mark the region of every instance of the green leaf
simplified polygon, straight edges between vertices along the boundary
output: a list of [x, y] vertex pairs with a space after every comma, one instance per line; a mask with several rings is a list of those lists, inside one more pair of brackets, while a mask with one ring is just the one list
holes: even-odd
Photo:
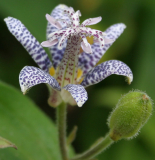
[[1, 137], [0, 138], [0, 148], [3, 148], [12, 147], [16, 149], [18, 148], [11, 142]]
[[58, 146], [57, 133], [55, 125], [52, 122], [42, 111], [38, 109], [34, 103], [28, 98], [22, 95], [19, 91], [12, 87], [0, 82], [0, 132], [1, 136], [6, 138], [13, 142], [17, 145], [18, 149], [19, 150], [15, 150], [11, 148], [0, 150], [0, 159], [5, 160], [59, 160], [61, 159], [59, 150]]

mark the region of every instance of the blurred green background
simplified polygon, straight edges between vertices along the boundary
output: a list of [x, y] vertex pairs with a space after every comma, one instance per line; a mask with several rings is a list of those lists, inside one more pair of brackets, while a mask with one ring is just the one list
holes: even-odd
[[[81, 23], [84, 19], [102, 16], [102, 21], [94, 26], [92, 27], [103, 31], [108, 27], [113, 24], [121, 22], [125, 23], [127, 27], [124, 32], [106, 53], [101, 60], [103, 61], [114, 59], [120, 60], [129, 65], [133, 72], [134, 78], [132, 83], [129, 87], [124, 80], [125, 77], [113, 75], [98, 84], [87, 88], [89, 99], [82, 108], [74, 107], [68, 107], [68, 132], [76, 125], [79, 127], [76, 140], [73, 144], [76, 152], [81, 152], [88, 148], [97, 138], [105, 135], [108, 130], [107, 123], [107, 118], [112, 109], [116, 104], [121, 95], [133, 89], [138, 89], [144, 91], [155, 101], [155, 41], [154, 43], [155, 35], [155, 1], [151, 0], [120, 0], [116, 1], [112, 0], [65, 0], [67, 1], [59, 0], [0, 0], [0, 70], [0, 80], [13, 86], [20, 90], [18, 79], [19, 71], [26, 65], [33, 66], [37, 66], [22, 46], [9, 32], [3, 20], [5, 17], [10, 16], [14, 17], [22, 21], [25, 25], [38, 40], [40, 42], [44, 41], [46, 37], [45, 35], [47, 22], [46, 23], [45, 14], [50, 12], [55, 6], [61, 3], [72, 7], [76, 10], [80, 10], [82, 14]], [[132, 160], [151, 160], [155, 159], [155, 137], [155, 128], [154, 126], [155, 116], [154, 113], [148, 122], [142, 129], [137, 138], [129, 141], [122, 140], [119, 142], [113, 145], [98, 157], [99, 159]], [[55, 120], [55, 109], [48, 106], [47, 102], [48, 94], [49, 94], [46, 85], [42, 84], [35, 87], [26, 95], [32, 99], [50, 119]]]

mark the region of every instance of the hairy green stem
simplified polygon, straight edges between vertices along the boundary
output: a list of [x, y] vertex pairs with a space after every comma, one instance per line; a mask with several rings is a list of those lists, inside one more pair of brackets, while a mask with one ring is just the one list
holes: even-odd
[[94, 157], [103, 151], [114, 142], [109, 136], [109, 134], [107, 134], [102, 140], [97, 143], [92, 146], [94, 147], [92, 147], [83, 153], [78, 155], [75, 157], [70, 160], [76, 160], [89, 159]]
[[66, 160], [70, 159], [68, 157], [67, 151], [66, 136], [66, 105], [65, 103], [61, 103], [57, 108], [57, 125], [58, 129], [59, 145], [62, 158], [62, 160]]

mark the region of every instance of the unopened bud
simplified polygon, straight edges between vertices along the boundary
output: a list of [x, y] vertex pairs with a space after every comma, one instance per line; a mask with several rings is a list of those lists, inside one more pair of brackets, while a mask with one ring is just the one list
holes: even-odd
[[121, 97], [116, 107], [112, 112], [108, 119], [108, 123], [110, 130], [110, 137], [115, 141], [119, 140], [123, 138], [127, 138], [128, 139], [132, 138], [137, 135], [139, 131], [149, 118], [152, 112], [152, 101], [148, 95], [146, 93], [138, 91], [133, 91]]

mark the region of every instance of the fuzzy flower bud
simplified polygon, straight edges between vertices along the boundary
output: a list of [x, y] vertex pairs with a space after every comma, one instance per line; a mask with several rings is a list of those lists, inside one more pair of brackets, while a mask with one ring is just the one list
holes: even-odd
[[123, 138], [125, 138], [129, 139], [135, 137], [138, 133], [139, 131], [147, 121], [149, 118], [152, 112], [152, 101], [149, 96], [145, 93], [140, 91], [132, 91], [126, 94], [127, 95], [122, 96], [118, 103], [116, 107], [112, 112], [108, 119], [108, 123], [110, 130], [110, 137], [115, 141], [117, 141]]

